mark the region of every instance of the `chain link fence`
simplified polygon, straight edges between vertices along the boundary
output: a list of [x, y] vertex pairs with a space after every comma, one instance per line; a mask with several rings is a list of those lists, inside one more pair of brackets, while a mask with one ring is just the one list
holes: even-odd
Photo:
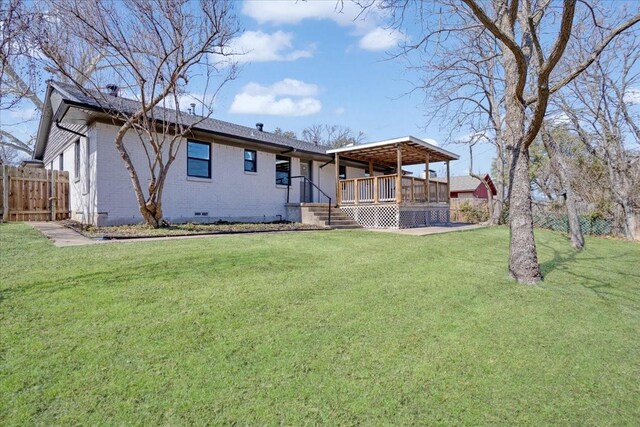
[[[613, 213], [604, 213], [585, 203], [581, 203], [577, 205], [580, 224], [583, 234], [597, 235], [602, 236], [619, 234], [622, 227], [621, 218]], [[562, 232], [569, 232], [568, 216], [564, 205], [552, 202], [543, 202], [537, 201], [532, 204], [534, 226]]]

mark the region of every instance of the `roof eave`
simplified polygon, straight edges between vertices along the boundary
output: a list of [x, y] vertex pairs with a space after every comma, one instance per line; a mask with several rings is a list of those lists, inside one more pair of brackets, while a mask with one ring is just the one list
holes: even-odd
[[369, 143], [331, 149], [327, 150], [327, 154], [341, 153], [360, 150], [368, 148], [373, 148], [381, 146], [390, 145], [401, 143], [411, 142], [437, 152], [447, 157], [450, 157], [450, 160], [458, 160], [460, 156], [447, 150], [421, 140], [412, 136], [403, 137]]

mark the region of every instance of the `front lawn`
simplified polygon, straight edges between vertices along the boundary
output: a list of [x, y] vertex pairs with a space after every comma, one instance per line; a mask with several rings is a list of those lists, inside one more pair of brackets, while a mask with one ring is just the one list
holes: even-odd
[[640, 245], [588, 237], [586, 251], [575, 255], [562, 235], [547, 231], [536, 231], [545, 281], [535, 288], [517, 285], [506, 278], [508, 229], [496, 228], [421, 237], [359, 231], [245, 235], [56, 248], [28, 225], [0, 223], [0, 424], [83, 425], [324, 424], [328, 425], [481, 424], [639, 425], [640, 413]]

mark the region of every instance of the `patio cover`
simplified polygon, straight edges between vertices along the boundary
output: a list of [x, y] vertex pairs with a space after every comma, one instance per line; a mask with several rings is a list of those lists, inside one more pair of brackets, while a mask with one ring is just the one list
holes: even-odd
[[379, 165], [383, 165], [395, 167], [398, 161], [398, 147], [401, 151], [401, 165], [407, 165], [424, 164], [428, 154], [430, 163], [439, 162], [445, 162], [459, 159], [459, 156], [453, 153], [419, 139], [411, 136], [405, 137], [382, 141], [350, 146], [327, 150], [327, 154], [337, 154], [342, 158], [346, 158], [366, 162], [372, 162]]

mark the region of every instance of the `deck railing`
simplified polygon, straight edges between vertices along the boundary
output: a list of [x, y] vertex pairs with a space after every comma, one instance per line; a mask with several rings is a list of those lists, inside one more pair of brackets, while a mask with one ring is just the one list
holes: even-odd
[[[393, 203], [398, 203], [396, 188], [397, 184], [397, 175], [387, 175], [340, 180], [338, 202], [347, 205]], [[448, 202], [449, 196], [446, 183], [435, 181], [429, 181], [429, 188], [427, 191], [427, 183], [426, 179], [404, 176], [402, 179], [402, 187], [401, 202], [408, 203], [441, 203]], [[429, 194], [428, 198], [425, 196]]]

